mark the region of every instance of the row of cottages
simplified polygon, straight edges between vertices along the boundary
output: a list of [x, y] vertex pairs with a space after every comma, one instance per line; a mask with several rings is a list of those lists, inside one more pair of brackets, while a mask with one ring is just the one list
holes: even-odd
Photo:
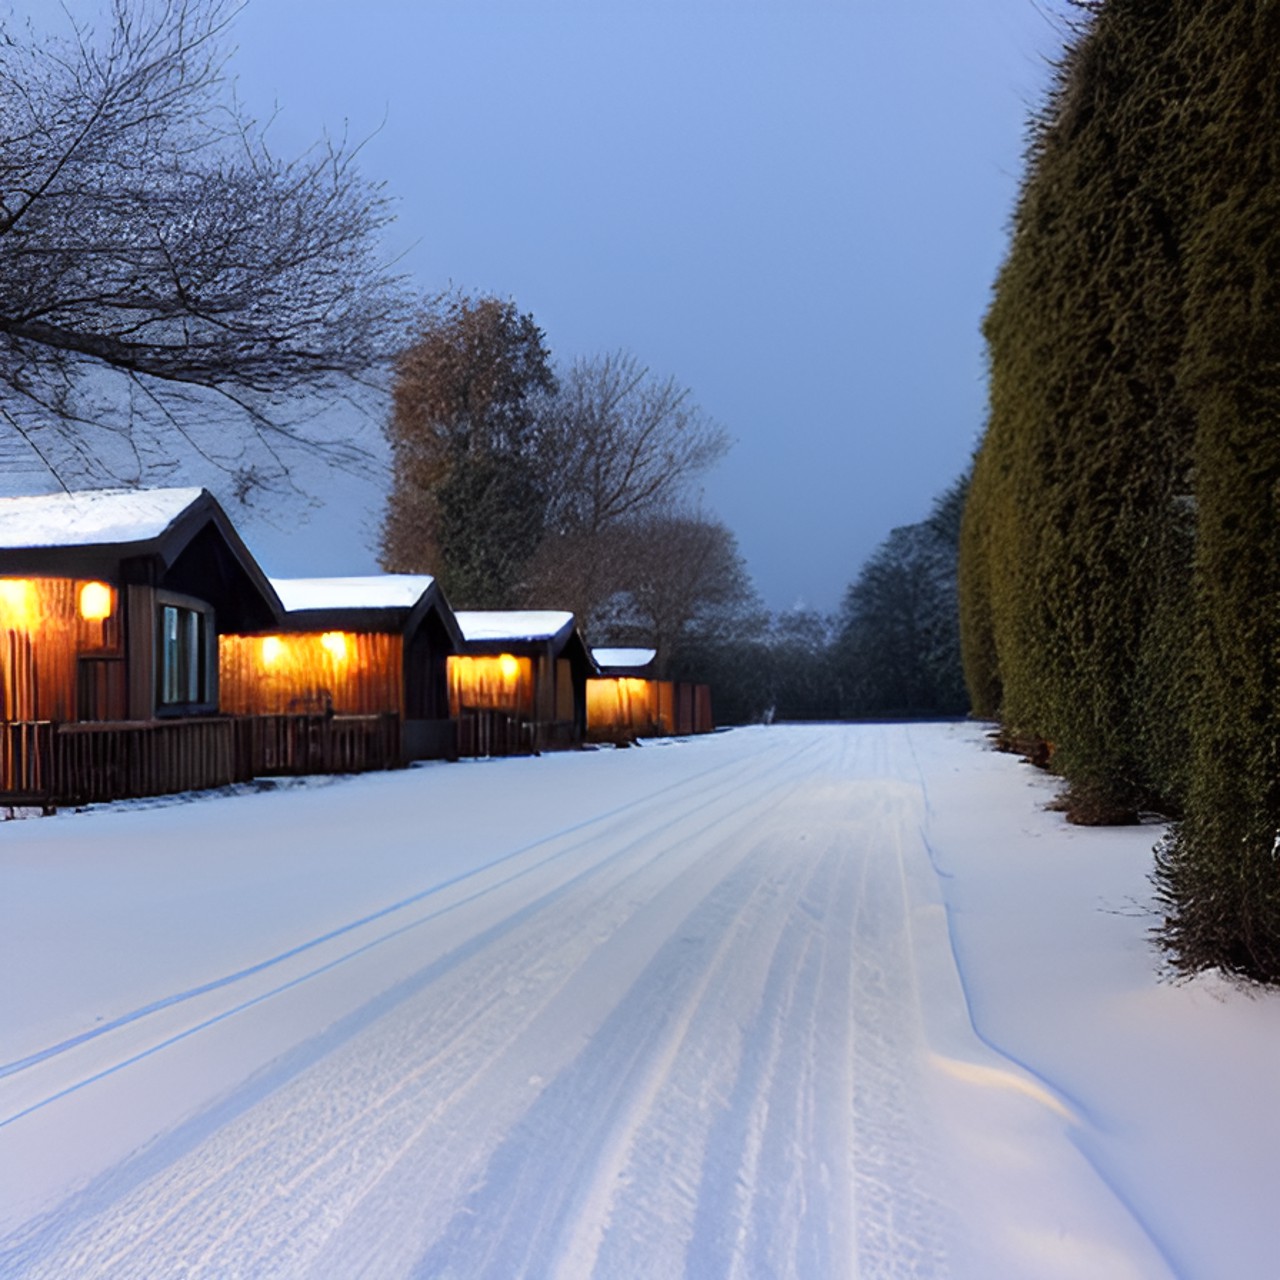
[[[574, 747], [590, 736], [617, 738], [619, 726], [592, 734], [593, 687], [602, 675], [570, 613], [505, 611], [453, 613], [433, 577], [420, 575], [268, 580], [212, 495], [201, 489], [90, 492], [0, 500], [0, 803], [88, 801], [209, 787], [269, 774], [347, 771], [389, 767], [413, 760]], [[677, 713], [660, 713], [635, 724], [633, 735], [683, 723]]]

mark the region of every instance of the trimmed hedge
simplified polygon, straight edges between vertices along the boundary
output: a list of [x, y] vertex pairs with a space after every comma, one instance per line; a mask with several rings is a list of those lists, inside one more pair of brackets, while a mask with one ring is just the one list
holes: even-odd
[[1152, 807], [1184, 818], [1158, 860], [1157, 883], [1168, 913], [1160, 938], [1180, 968], [1214, 965], [1269, 981], [1280, 977], [1280, 886], [1273, 854], [1280, 817], [1276, 665], [1280, 611], [1280, 147], [1279, 5], [1272, 0], [1111, 0], [1088, 8], [1032, 133], [1027, 172], [985, 330], [991, 363], [991, 407], [965, 516], [960, 583], [965, 668], [975, 709], [998, 712], [1008, 736], [1051, 743], [1053, 767], [1068, 781], [1067, 811], [1078, 820], [1120, 820]]

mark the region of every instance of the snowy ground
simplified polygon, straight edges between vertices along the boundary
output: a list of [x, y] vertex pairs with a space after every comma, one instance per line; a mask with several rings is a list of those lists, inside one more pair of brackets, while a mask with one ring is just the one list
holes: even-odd
[[1042, 809], [1052, 785], [1010, 757], [989, 753], [975, 725], [759, 728], [641, 748], [425, 768], [256, 793], [0, 824], [0, 1277], [805, 1277], [1232, 1277], [1275, 1276], [1280, 1186], [1280, 1002], [1205, 980], [1177, 987], [1153, 979], [1145, 875], [1155, 832], [1073, 830]]

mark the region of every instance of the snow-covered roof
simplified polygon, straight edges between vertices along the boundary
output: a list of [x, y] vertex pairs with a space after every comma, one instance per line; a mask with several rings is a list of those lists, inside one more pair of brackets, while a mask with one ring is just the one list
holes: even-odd
[[656, 650], [651, 648], [597, 648], [592, 651], [597, 664], [603, 670], [614, 668], [641, 668], [651, 664], [656, 656]]
[[467, 642], [510, 640], [548, 640], [555, 637], [573, 623], [573, 613], [564, 611], [529, 611], [508, 610], [504, 611], [457, 611], [456, 618], [464, 638]]
[[270, 579], [286, 610], [291, 611], [368, 608], [375, 609], [412, 608], [435, 581], [432, 575], [387, 574], [351, 577]]
[[0, 548], [87, 546], [148, 541], [160, 537], [177, 518], [203, 494], [200, 487], [139, 490], [102, 490], [35, 496], [0, 498]]

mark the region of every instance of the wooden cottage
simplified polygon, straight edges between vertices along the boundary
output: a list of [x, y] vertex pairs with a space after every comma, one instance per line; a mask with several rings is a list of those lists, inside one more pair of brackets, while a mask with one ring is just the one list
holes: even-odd
[[54, 802], [145, 795], [227, 783], [236, 773], [233, 729], [219, 713], [218, 634], [274, 625], [281, 609], [276, 593], [214, 498], [202, 488], [141, 491], [110, 490], [0, 499], [0, 799], [30, 795]]
[[394, 735], [398, 760], [456, 757], [456, 726], [450, 716], [446, 661], [462, 644], [455, 617], [433, 577], [425, 575], [378, 575], [358, 577], [271, 580], [286, 610], [281, 620], [267, 630], [221, 637], [220, 656], [223, 708], [233, 714], [318, 717], [328, 721], [335, 730], [345, 724], [354, 731], [360, 721], [382, 721], [384, 734]]
[[539, 750], [581, 745], [586, 733], [586, 678], [595, 672], [594, 662], [571, 613], [555, 611], [459, 611], [456, 617], [464, 639], [461, 652], [448, 660], [449, 711], [458, 721], [461, 754], [501, 754], [519, 750]]
[[587, 736], [590, 741], [628, 741], [645, 736], [659, 736], [670, 733], [674, 721], [673, 682], [655, 680], [652, 672], [656, 651], [652, 649], [619, 648], [615, 649], [595, 649], [593, 653], [600, 675], [589, 678], [587, 685]]
[[602, 649], [593, 650], [599, 674], [587, 680], [587, 734], [589, 740], [623, 742], [650, 736], [684, 735], [711, 731], [714, 727], [708, 685], [656, 679], [653, 674], [655, 650], [628, 648]]

